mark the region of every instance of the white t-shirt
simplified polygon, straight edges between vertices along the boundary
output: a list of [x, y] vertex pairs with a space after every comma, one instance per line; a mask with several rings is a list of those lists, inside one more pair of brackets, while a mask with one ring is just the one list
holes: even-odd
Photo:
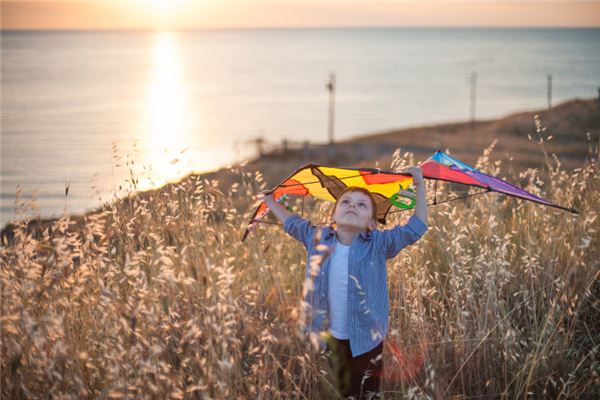
[[348, 267], [350, 247], [342, 244], [336, 240], [336, 247], [332, 255], [329, 267], [328, 284], [329, 319], [330, 323], [329, 332], [335, 337], [339, 339], [349, 339], [348, 326], [348, 311], [347, 307], [348, 299]]

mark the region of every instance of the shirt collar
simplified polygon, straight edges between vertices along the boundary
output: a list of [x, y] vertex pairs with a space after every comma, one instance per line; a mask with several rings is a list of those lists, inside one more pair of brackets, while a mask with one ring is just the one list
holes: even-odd
[[358, 236], [364, 240], [371, 240], [372, 238], [372, 232], [370, 231], [364, 231], [366, 232], [361, 232]]
[[[331, 226], [327, 226], [324, 235], [325, 240], [329, 241], [330, 240], [335, 240], [335, 231]], [[366, 231], [358, 234], [358, 237], [365, 241], [373, 239], [372, 238], [372, 232], [370, 231]]]

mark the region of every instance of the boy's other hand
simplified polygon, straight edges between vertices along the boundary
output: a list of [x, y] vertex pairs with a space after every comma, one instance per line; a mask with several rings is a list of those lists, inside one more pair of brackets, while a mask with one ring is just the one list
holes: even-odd
[[270, 194], [268, 190], [266, 190], [259, 192], [257, 195], [257, 200], [267, 202], [274, 200], [272, 194]]
[[413, 177], [413, 182], [415, 185], [419, 185], [423, 183], [423, 175], [422, 170], [420, 167], [416, 166], [410, 166], [412, 167], [408, 167], [405, 171], [402, 172], [409, 174]]

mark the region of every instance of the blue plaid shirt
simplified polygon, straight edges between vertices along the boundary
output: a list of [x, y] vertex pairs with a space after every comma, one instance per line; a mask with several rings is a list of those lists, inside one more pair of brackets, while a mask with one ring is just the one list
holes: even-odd
[[[357, 235], [351, 244], [348, 269], [348, 327], [351, 352], [355, 356], [368, 352], [380, 344], [387, 333], [389, 313], [389, 302], [387, 280], [386, 260], [396, 257], [400, 250], [418, 240], [426, 232], [427, 227], [420, 219], [413, 215], [405, 225], [386, 230], [367, 231]], [[312, 332], [318, 333], [328, 328], [328, 306], [327, 281], [330, 259], [329, 255], [335, 248], [336, 237], [334, 228], [325, 226], [317, 227], [295, 214], [287, 218], [284, 224], [285, 231], [294, 238], [303, 243], [307, 251], [306, 278], [313, 281], [312, 290], [307, 291], [305, 301], [307, 320], [307, 328]], [[312, 277], [310, 261], [313, 256], [323, 257], [317, 273]]]

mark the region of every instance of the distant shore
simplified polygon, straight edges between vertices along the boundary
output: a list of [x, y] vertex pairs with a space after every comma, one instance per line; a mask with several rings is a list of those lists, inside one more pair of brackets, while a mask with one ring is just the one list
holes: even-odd
[[[291, 148], [274, 150], [248, 162], [245, 166], [245, 170], [261, 172], [268, 186], [275, 185], [300, 166], [309, 163], [315, 163], [339, 166], [373, 166], [377, 163], [382, 170], [389, 166], [395, 149], [414, 154], [416, 162], [423, 161], [436, 151], [448, 149], [455, 156], [468, 163], [474, 163], [484, 150], [495, 142], [494, 154], [510, 162], [515, 169], [538, 168], [544, 164], [544, 154], [539, 142], [540, 137], [544, 137], [544, 147], [548, 155], [556, 154], [565, 168], [571, 169], [581, 167], [588, 153], [590, 143], [597, 145], [600, 138], [600, 101], [596, 99], [575, 99], [557, 105], [551, 109], [519, 112], [497, 119], [469, 122], [447, 123], [372, 133], [336, 143], [333, 150], [326, 144], [310, 146], [308, 150], [301, 148]], [[227, 181], [227, 168], [202, 175], [208, 178]], [[536, 129], [536, 115], [540, 124]]]
[[[600, 102], [596, 99], [576, 99], [559, 104], [549, 110], [528, 111], [512, 114], [502, 118], [482, 121], [450, 123], [378, 132], [335, 143], [333, 147], [325, 144], [313, 145], [304, 148], [290, 147], [273, 150], [245, 163], [242, 169], [252, 173], [260, 171], [268, 187], [272, 187], [302, 165], [312, 163], [340, 166], [378, 166], [384, 169], [389, 167], [394, 151], [413, 152], [416, 162], [422, 162], [438, 149], [448, 149], [455, 156], [468, 163], [474, 163], [484, 150], [495, 142], [494, 157], [502, 159], [514, 169], [539, 168], [544, 164], [544, 155], [539, 138], [545, 139], [543, 145], [547, 155], [556, 154], [566, 169], [580, 168], [588, 155], [590, 146], [598, 146], [600, 139]], [[231, 169], [223, 168], [213, 172], [188, 175], [181, 180], [200, 179], [218, 180], [222, 189], [230, 187], [238, 178]], [[51, 223], [55, 218], [30, 220], [31, 229], [37, 230]], [[2, 239], [12, 236], [12, 224], [7, 224], [2, 230]], [[74, 222], [82, 220], [83, 215], [72, 215]], [[98, 208], [85, 214], [96, 213]], [[149, 192], [142, 192], [137, 194], [143, 196]], [[165, 187], [149, 191], [164, 190]], [[536, 115], [538, 123], [536, 128]]]

